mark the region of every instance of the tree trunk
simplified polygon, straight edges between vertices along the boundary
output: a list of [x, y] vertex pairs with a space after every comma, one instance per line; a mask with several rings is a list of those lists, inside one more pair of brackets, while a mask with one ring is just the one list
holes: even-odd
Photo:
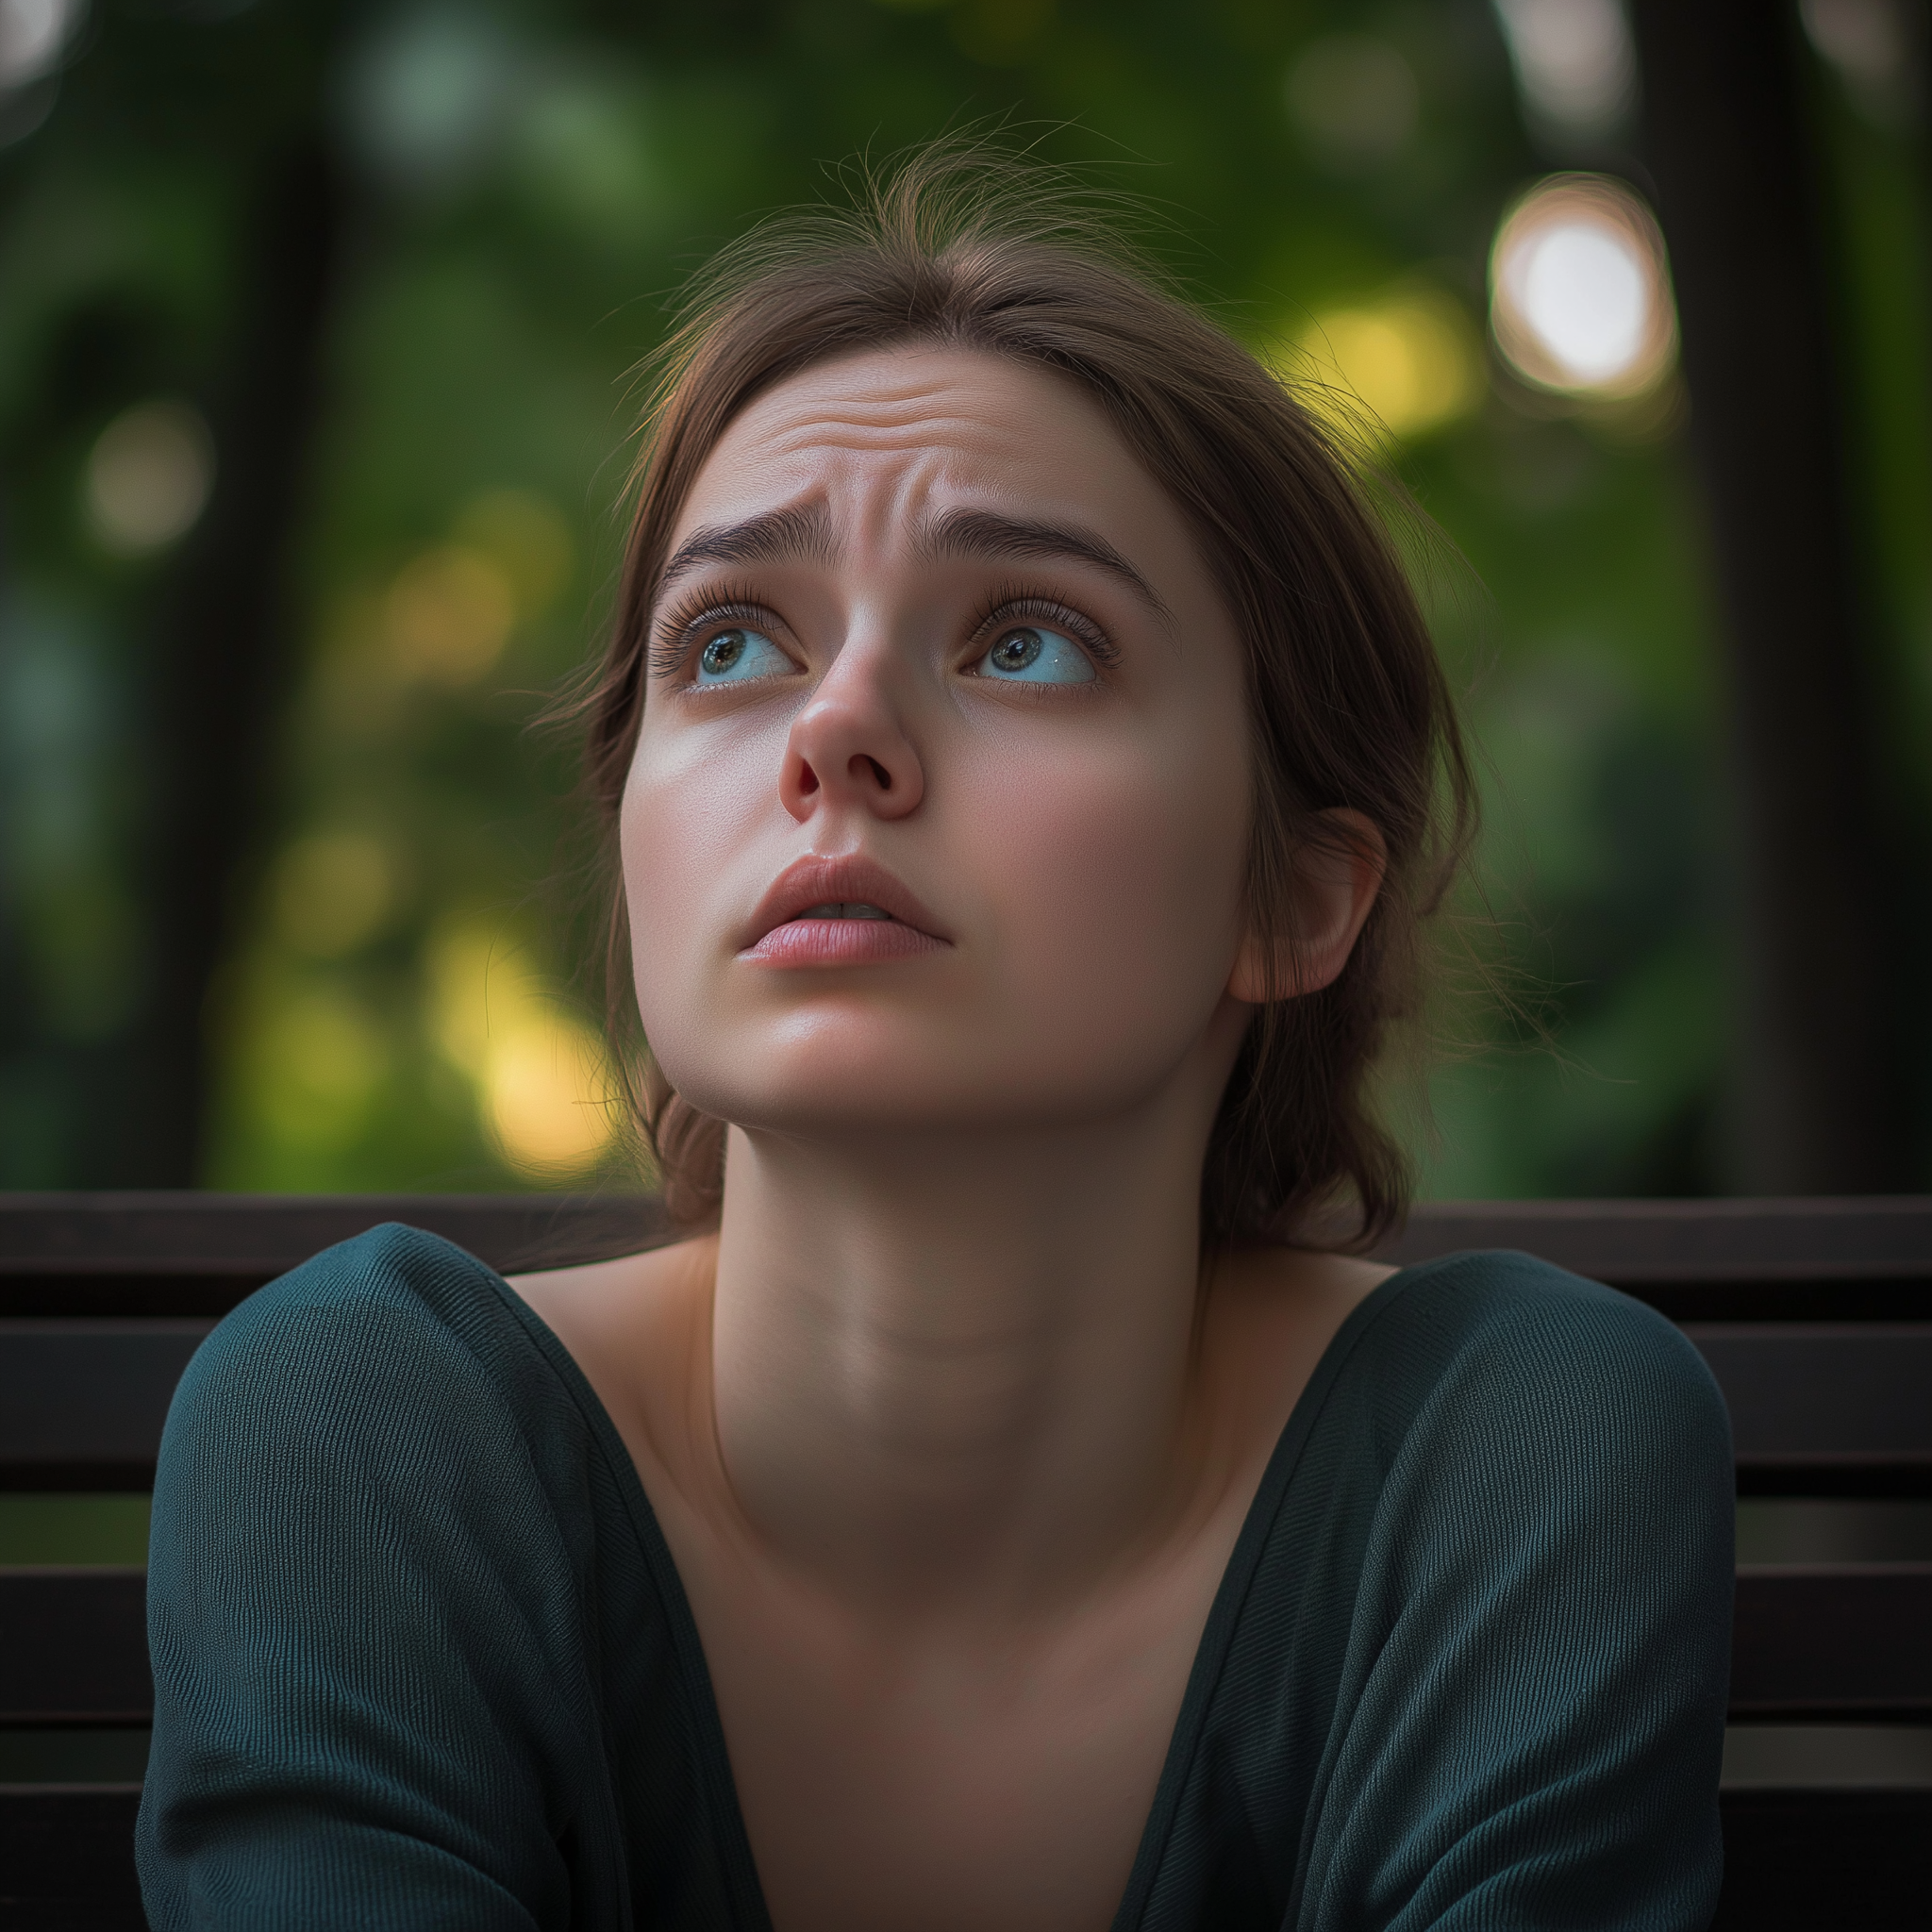
[[1755, 0], [1633, 0], [1648, 145], [1676, 282], [1694, 448], [1706, 488], [1729, 655], [1738, 782], [1743, 993], [1730, 1180], [1740, 1192], [1877, 1192], [1901, 1184], [1906, 1162], [1896, 973], [1895, 875], [1886, 861], [1873, 763], [1868, 641], [1851, 531], [1841, 409], [1828, 316], [1819, 182], [1800, 102], [1792, 9]]
[[319, 122], [298, 127], [265, 163], [240, 257], [246, 289], [227, 379], [211, 408], [218, 469], [213, 497], [161, 613], [151, 704], [156, 803], [147, 842], [155, 977], [137, 1048], [130, 1059], [110, 1180], [123, 1186], [192, 1186], [196, 1179], [208, 1084], [205, 1017], [210, 985], [227, 944], [235, 877], [258, 844], [296, 642], [290, 572], [321, 397], [321, 367], [342, 226], [343, 187]]

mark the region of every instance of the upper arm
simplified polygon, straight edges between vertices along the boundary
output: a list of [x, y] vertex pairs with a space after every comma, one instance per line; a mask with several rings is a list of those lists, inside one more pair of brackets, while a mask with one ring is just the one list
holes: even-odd
[[525, 1930], [565, 1919], [569, 1883], [555, 1840], [568, 1795], [562, 1779], [585, 1718], [570, 1658], [567, 1570], [516, 1423], [472, 1355], [424, 1313], [376, 1301], [314, 1306], [272, 1297], [216, 1336], [186, 1375], [169, 1420], [158, 1475], [149, 1578], [150, 1637], [156, 1681], [155, 1737], [138, 1840], [146, 1905], [157, 1926], [385, 1924]]
[[1691, 1348], [1647, 1311], [1607, 1296], [1544, 1319], [1532, 1307], [1492, 1324], [1454, 1358], [1394, 1447], [1357, 1605], [1344, 1688], [1302, 1894], [1302, 1927], [1453, 1928], [1663, 1927], [1703, 1932], [1723, 1869], [1716, 1800], [1728, 1671], [1733, 1486], [1728, 1429], [1720, 1396]]

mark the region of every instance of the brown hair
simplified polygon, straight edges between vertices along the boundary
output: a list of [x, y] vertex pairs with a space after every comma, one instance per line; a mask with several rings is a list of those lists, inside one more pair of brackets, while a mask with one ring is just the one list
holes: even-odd
[[[1474, 786], [1444, 677], [1403, 565], [1347, 455], [1274, 373], [1175, 293], [1077, 189], [1038, 165], [964, 142], [929, 146], [865, 183], [853, 207], [778, 217], [722, 252], [685, 300], [649, 399], [618, 611], [606, 658], [579, 705], [589, 722], [588, 774], [594, 797], [615, 822], [645, 699], [649, 615], [675, 522], [700, 468], [733, 418], [756, 397], [814, 363], [908, 342], [950, 345], [1045, 366], [1082, 387], [1188, 519], [1246, 648], [1254, 796], [1246, 891], [1256, 928], [1287, 937], [1295, 847], [1340, 837], [1324, 808], [1352, 807], [1379, 827], [1388, 847], [1383, 889], [1344, 970], [1326, 989], [1260, 1006], [1239, 1056], [1209, 1140], [1201, 1189], [1203, 1245], [1308, 1237], [1310, 1214], [1343, 1200], [1357, 1211], [1349, 1246], [1373, 1242], [1407, 1205], [1407, 1163], [1371, 1108], [1368, 1081], [1390, 1024], [1411, 1011], [1421, 986], [1421, 923], [1438, 906], [1474, 829]], [[667, 1208], [686, 1226], [714, 1219], [723, 1191], [723, 1125], [685, 1104], [656, 1069], [638, 1033], [622, 904], [610, 918], [608, 1013], [637, 1115], [663, 1177]]]

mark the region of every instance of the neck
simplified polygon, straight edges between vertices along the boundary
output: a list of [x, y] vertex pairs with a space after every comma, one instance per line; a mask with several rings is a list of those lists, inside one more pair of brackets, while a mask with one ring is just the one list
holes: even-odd
[[1176, 1496], [1185, 1456], [1198, 1280], [1198, 1173], [1206, 1128], [1198, 1106], [1169, 1105], [1102, 1127], [830, 1141], [732, 1130], [718, 1260], [712, 1361], [718, 1441], [727, 1478], [754, 1535], [843, 1594], [904, 1609], [1047, 1600], [1096, 1575], [1155, 1528]]

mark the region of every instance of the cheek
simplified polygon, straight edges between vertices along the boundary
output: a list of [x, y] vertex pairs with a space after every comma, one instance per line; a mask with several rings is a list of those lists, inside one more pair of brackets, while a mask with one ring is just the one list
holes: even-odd
[[755, 829], [767, 814], [772, 748], [747, 739], [701, 741], [699, 734], [685, 734], [680, 741], [656, 741], [646, 729], [626, 783], [620, 822], [621, 855], [636, 984], [643, 1025], [653, 1041], [678, 1029], [682, 1004], [678, 991], [698, 985], [708, 951], [716, 943], [721, 899]]
[[1240, 941], [1248, 816], [1246, 760], [1225, 737], [1203, 731], [1177, 743], [1172, 731], [1069, 750], [989, 774], [988, 794], [973, 803], [998, 908], [996, 941], [1002, 980], [1024, 983], [1027, 998], [1042, 1000], [1060, 1026], [1081, 1032], [1148, 1026], [1161, 1034], [1200, 1024], [1224, 991]]

